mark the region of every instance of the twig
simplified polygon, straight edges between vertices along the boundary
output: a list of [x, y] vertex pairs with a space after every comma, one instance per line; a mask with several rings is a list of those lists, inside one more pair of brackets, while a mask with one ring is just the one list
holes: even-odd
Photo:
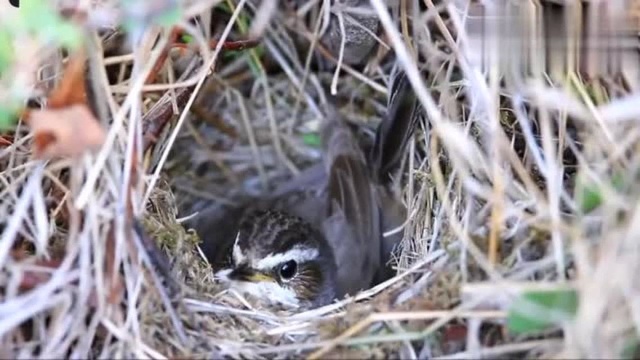
[[[178, 26], [174, 26], [171, 31], [169, 41], [160, 57], [149, 74], [146, 83], [149, 84], [153, 83], [165, 64], [171, 50], [175, 48], [180, 49], [188, 49], [193, 47], [192, 45], [183, 43], [177, 41], [183, 34], [183, 30]], [[242, 39], [244, 40], [228, 41], [223, 41], [222, 48], [223, 50], [236, 51], [240, 51], [256, 47], [260, 44], [259, 39]], [[210, 49], [215, 49], [220, 41], [216, 39], [213, 39], [208, 41]]]
[[[143, 116], [142, 120], [143, 142], [143, 152], [146, 153], [158, 140], [162, 132], [174, 114], [173, 111], [173, 94], [170, 92], [166, 92], [160, 100], [154, 104], [152, 108]], [[175, 103], [178, 108], [183, 108], [191, 95], [192, 95], [193, 87], [183, 87], [175, 90]]]

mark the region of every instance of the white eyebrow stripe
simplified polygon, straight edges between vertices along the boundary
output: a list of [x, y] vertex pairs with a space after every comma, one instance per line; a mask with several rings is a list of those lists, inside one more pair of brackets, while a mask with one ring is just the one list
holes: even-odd
[[303, 262], [312, 260], [316, 259], [319, 255], [318, 249], [314, 249], [304, 248], [294, 247], [294, 248], [284, 253], [280, 253], [276, 254], [271, 253], [257, 263], [255, 267], [258, 270], [269, 270], [280, 264], [290, 260], [294, 260], [298, 262]]

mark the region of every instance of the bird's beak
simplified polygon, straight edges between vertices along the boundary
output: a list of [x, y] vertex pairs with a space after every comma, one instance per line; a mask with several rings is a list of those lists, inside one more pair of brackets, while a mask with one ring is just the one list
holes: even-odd
[[268, 275], [254, 270], [249, 268], [243, 267], [238, 268], [234, 269], [228, 274], [228, 278], [234, 280], [250, 282], [273, 282], [274, 278]]
[[271, 277], [271, 276], [257, 272], [254, 273], [248, 277], [247, 276], [248, 281], [255, 282], [271, 282], [275, 280]]

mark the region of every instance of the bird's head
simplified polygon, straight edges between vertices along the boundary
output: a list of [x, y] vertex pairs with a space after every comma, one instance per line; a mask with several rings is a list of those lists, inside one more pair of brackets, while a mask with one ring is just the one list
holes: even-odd
[[217, 277], [231, 287], [269, 302], [302, 308], [316, 307], [330, 303], [336, 295], [336, 265], [332, 251], [323, 235], [302, 219], [279, 211], [269, 210], [256, 210], [243, 217], [232, 250], [230, 267], [216, 272]]

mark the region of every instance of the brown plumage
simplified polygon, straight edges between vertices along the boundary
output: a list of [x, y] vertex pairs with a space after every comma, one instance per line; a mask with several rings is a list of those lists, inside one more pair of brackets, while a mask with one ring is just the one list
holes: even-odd
[[[224, 269], [222, 278], [243, 289], [279, 302], [280, 298], [296, 298], [299, 306], [320, 306], [346, 294], [353, 294], [385, 279], [393, 273], [385, 265], [392, 249], [402, 237], [402, 232], [383, 240], [383, 233], [400, 225], [406, 216], [403, 206], [388, 189], [388, 182], [413, 134], [419, 112], [416, 107], [412, 89], [402, 72], [392, 82], [388, 113], [377, 130], [374, 146], [368, 153], [359, 147], [354, 135], [334, 106], [328, 106], [321, 130], [323, 149], [323, 162], [304, 171], [297, 179], [281, 186], [269, 196], [247, 200], [243, 206], [202, 214], [193, 225], [203, 240], [201, 247], [216, 271]], [[284, 281], [278, 272], [292, 261], [296, 263], [296, 276]], [[246, 284], [257, 279], [264, 280], [264, 286], [251, 288]], [[242, 268], [245, 276], [242, 280], [234, 276], [238, 267]]]

